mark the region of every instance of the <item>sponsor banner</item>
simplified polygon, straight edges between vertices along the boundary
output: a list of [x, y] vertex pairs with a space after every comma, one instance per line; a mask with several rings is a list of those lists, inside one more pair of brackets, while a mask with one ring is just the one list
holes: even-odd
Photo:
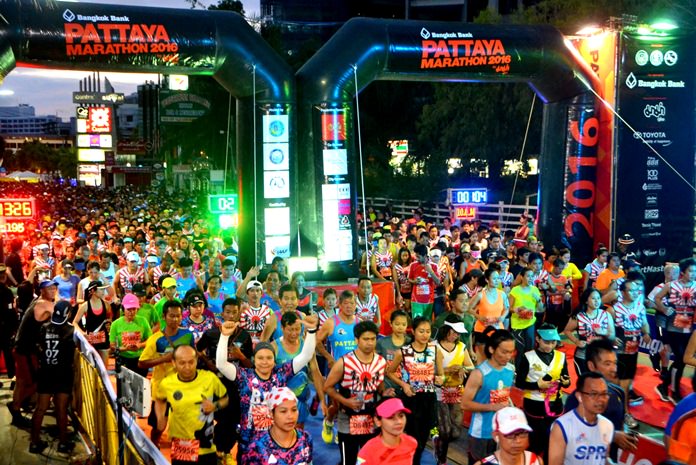
[[566, 151], [564, 186], [564, 219], [563, 242], [567, 244], [581, 263], [590, 261], [592, 257], [594, 231], [593, 224], [594, 203], [596, 194], [596, 176], [599, 118], [595, 105], [595, 98], [590, 94], [586, 93], [574, 98], [573, 103], [567, 107], [568, 123], [565, 147]]
[[329, 262], [351, 261], [355, 258], [354, 247], [353, 218], [355, 214], [351, 186], [348, 182], [349, 178], [349, 151], [353, 149], [349, 142], [349, 128], [350, 114], [347, 108], [332, 108], [328, 109], [320, 108], [319, 113], [319, 121], [321, 128], [322, 171], [320, 177], [322, 185], [321, 196], [322, 202], [324, 259]]
[[[597, 148], [596, 188], [594, 222], [594, 230], [595, 250], [598, 243], [611, 244], [611, 192], [612, 186], [613, 164], [614, 116], [605, 105], [599, 105], [599, 142]], [[616, 103], [615, 78], [616, 48], [617, 32], [604, 32], [597, 35], [573, 40], [574, 45], [583, 59], [588, 63], [592, 71], [597, 75], [601, 87], [599, 91], [603, 98], [614, 108]]]
[[266, 263], [271, 263], [275, 257], [290, 258], [290, 235], [285, 236], [268, 236], [265, 240], [265, 255]]
[[265, 233], [267, 237], [275, 235], [290, 235], [290, 209], [286, 207], [284, 208], [265, 208], [264, 215], [264, 223]]
[[129, 154], [144, 155], [150, 150], [152, 150], [152, 143], [144, 140], [129, 140], [119, 139], [117, 143], [117, 153], [122, 154]]
[[27, 33], [27, 48], [32, 50], [32, 60], [81, 63], [87, 64], [96, 63], [107, 64], [112, 67], [137, 65], [144, 71], [164, 66], [171, 67], [173, 71], [179, 66], [187, 68], [212, 69], [214, 65], [216, 43], [209, 38], [216, 36], [213, 22], [197, 21], [193, 24], [186, 12], [168, 12], [158, 16], [156, 10], [114, 5], [105, 5], [58, 2], [35, 2], [37, 13], [32, 15], [32, 27], [43, 32], [38, 34]]
[[289, 171], [279, 171], [275, 172], [264, 172], [264, 198], [269, 199], [289, 198], [290, 192], [290, 188]]
[[289, 120], [288, 115], [278, 114], [272, 114], [268, 115], [263, 115], [262, 119], [263, 125], [263, 142], [268, 143], [289, 142]]
[[423, 26], [395, 26], [390, 28], [390, 36], [393, 42], [401, 44], [399, 48], [390, 52], [389, 70], [395, 72], [431, 71], [439, 74], [456, 73], [473, 73], [481, 77], [530, 74], [541, 65], [540, 56], [529, 55], [528, 50], [544, 47], [540, 37], [517, 30], [498, 28], [493, 32], [488, 28], [470, 24], [446, 23], [429, 23]]
[[662, 270], [666, 261], [676, 262], [692, 253], [694, 226], [694, 191], [681, 177], [694, 184], [694, 146], [696, 142], [694, 115], [694, 60], [687, 59], [693, 52], [691, 36], [675, 35], [644, 40], [639, 36], [626, 33], [621, 37], [623, 43], [618, 82], [618, 100], [622, 117], [631, 125], [635, 132], [623, 124], [617, 124], [617, 141], [618, 145], [615, 190], [616, 214], [615, 236], [627, 233], [636, 238], [636, 244], [632, 246], [648, 280], [647, 289], [662, 279]]
[[263, 144], [264, 160], [264, 171], [274, 171], [289, 170], [289, 143], [266, 143]]
[[80, 104], [112, 104], [123, 103], [125, 99], [125, 95], [122, 93], [111, 92], [113, 93], [105, 93], [81, 91], [79, 92], [73, 92], [73, 103]]
[[341, 261], [348, 261], [353, 259], [353, 236], [351, 220], [353, 213], [351, 209], [351, 191], [350, 184], [322, 184], [323, 220], [323, 235], [326, 260], [334, 262]]
[[208, 99], [191, 93], [165, 90], [160, 90], [160, 121], [163, 123], [191, 123], [204, 116], [210, 111], [211, 103]]

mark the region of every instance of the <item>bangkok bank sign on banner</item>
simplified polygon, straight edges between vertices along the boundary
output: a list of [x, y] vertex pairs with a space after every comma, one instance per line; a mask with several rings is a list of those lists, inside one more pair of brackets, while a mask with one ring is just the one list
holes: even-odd
[[71, 3], [64, 2], [40, 4], [37, 8], [44, 8], [42, 12], [31, 19], [32, 28], [55, 31], [57, 37], [63, 37], [63, 41], [56, 40], [49, 34], [29, 35], [34, 59], [60, 62], [93, 63], [107, 63], [116, 67], [120, 65], [138, 65], [147, 70], [147, 66], [160, 66], [194, 68], [213, 68], [216, 45], [213, 39], [215, 32], [209, 24], [192, 24], [185, 11], [177, 14], [176, 9], [164, 20], [130, 8], [123, 9], [116, 5], [103, 5]]
[[[615, 181], [616, 217], [615, 236], [628, 233], [636, 239], [635, 251], [649, 281], [654, 282], [661, 277], [665, 261], [675, 261], [692, 255], [694, 231], [694, 191], [681, 177], [694, 184], [694, 147], [695, 143], [694, 116], [694, 80], [693, 37], [681, 35], [648, 38], [624, 33], [621, 39], [623, 43], [618, 88], [617, 105], [619, 113], [635, 129], [635, 133], [623, 123], [617, 122], [618, 155]], [[652, 151], [646, 142], [659, 154]]]
[[518, 48], [526, 49], [533, 48], [530, 37], [522, 37], [502, 28], [491, 34], [484, 30], [477, 30], [475, 34], [467, 28], [459, 29], [462, 25], [441, 23], [436, 30], [434, 26], [422, 27], [417, 35], [412, 28], [402, 29], [393, 28], [391, 32], [392, 40], [404, 44], [413, 44], [409, 47], [402, 47], [392, 52], [389, 67], [392, 72], [411, 72], [415, 70], [429, 70], [435, 73], [449, 74], [467, 72], [473, 77], [477, 75], [482, 78], [493, 76], [520, 75], [530, 72], [540, 64], [538, 57], [526, 56], [523, 64]]

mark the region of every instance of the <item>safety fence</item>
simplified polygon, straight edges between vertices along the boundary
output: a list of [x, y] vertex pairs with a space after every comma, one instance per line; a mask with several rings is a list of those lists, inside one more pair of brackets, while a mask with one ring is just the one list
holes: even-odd
[[[422, 208], [426, 218], [440, 225], [445, 218], [453, 218], [455, 214], [454, 207], [443, 202], [423, 202], [419, 200], [410, 200], [367, 197], [366, 208], [373, 207], [377, 211], [389, 208], [393, 215], [403, 219], [410, 218], [415, 209]], [[496, 221], [500, 226], [501, 230], [516, 229], [520, 226], [519, 221], [521, 214], [526, 212], [535, 217], [537, 210], [537, 205], [529, 203], [531, 196], [527, 196], [525, 204], [506, 204], [501, 201], [494, 204], [476, 204], [476, 218], [487, 224]], [[362, 212], [362, 198], [358, 198], [358, 209]]]
[[81, 333], [76, 332], [75, 337], [78, 342], [78, 360], [75, 387], [73, 391], [73, 410], [83, 430], [88, 436], [94, 446], [92, 463], [102, 463], [108, 465], [119, 465], [119, 447], [123, 447], [124, 455], [124, 465], [169, 465], [169, 461], [165, 458], [140, 427], [133, 416], [122, 406], [123, 429], [126, 439], [122, 444], [118, 435], [116, 391], [113, 386], [107, 370], [99, 354], [87, 341]]

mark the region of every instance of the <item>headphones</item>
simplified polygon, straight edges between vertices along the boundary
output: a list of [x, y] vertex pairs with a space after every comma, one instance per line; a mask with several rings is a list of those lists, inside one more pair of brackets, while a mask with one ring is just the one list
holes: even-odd
[[495, 436], [494, 438], [493, 436], [493, 440], [497, 443], [499, 443], [499, 437]]

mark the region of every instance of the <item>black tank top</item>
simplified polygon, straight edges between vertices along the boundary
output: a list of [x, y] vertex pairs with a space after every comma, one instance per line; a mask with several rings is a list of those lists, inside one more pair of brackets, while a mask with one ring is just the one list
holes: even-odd
[[38, 354], [38, 349], [37, 344], [39, 340], [40, 330], [42, 325], [46, 320], [39, 322], [34, 318], [34, 311], [38, 298], [33, 300], [22, 317], [15, 339], [15, 348], [18, 353], [25, 355]]
[[99, 316], [93, 313], [91, 303], [91, 299], [87, 301], [87, 310], [85, 314], [85, 330], [90, 333], [92, 332], [96, 332], [97, 328], [100, 331], [106, 331], [106, 325], [103, 324], [106, 319], [107, 312], [107, 308], [105, 302], [100, 299], [102, 306], [102, 312]]

